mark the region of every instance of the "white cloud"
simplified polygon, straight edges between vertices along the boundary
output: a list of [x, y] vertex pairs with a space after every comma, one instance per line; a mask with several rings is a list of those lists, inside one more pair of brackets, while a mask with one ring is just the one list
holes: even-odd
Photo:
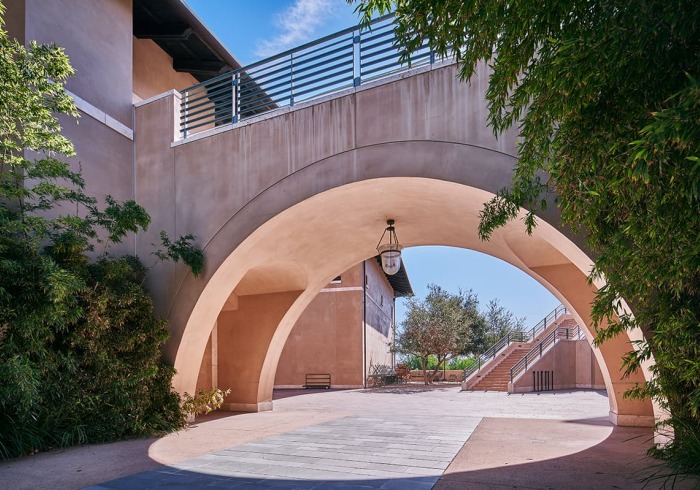
[[257, 41], [255, 56], [269, 57], [298, 45], [315, 39], [317, 30], [321, 26], [330, 18], [338, 16], [340, 1], [336, 0], [295, 0], [291, 6], [276, 16], [276, 24], [281, 32], [271, 39]]

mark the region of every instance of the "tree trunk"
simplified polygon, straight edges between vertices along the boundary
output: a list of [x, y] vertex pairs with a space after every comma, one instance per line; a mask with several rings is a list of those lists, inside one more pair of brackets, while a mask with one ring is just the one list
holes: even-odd
[[446, 362], [446, 356], [442, 356], [442, 362], [439, 354], [437, 357], [438, 361], [435, 368], [432, 372], [430, 378], [431, 384], [434, 379], [436, 374], [440, 369], [442, 365]]
[[427, 369], [426, 367], [427, 361], [425, 357], [421, 357], [423, 374], [424, 378], [424, 384], [427, 385], [429, 384], [427, 376]]

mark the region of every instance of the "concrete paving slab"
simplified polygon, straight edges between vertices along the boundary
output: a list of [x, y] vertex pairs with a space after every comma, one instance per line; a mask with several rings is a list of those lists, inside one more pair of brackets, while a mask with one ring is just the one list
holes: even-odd
[[[47, 490], [89, 488], [100, 490], [119, 488], [289, 488], [312, 489], [326, 488], [409, 489], [446, 488], [576, 488], [576, 482], [600, 484], [599, 488], [635, 488], [638, 469], [659, 463], [644, 457], [651, 431], [643, 428], [639, 433], [648, 439], [617, 440], [625, 434], [607, 423], [608, 402], [604, 392], [578, 391], [511, 395], [495, 392], [459, 392], [457, 388], [401, 386], [397, 388], [312, 392], [286, 392], [285, 398], [276, 400], [274, 411], [254, 414], [217, 414], [199, 419], [189, 430], [157, 439], [149, 439], [68, 449], [0, 464], [0, 486], [9, 490]], [[615, 463], [631, 455], [640, 458], [638, 465]], [[560, 473], [569, 471], [578, 479], [573, 482], [563, 479]], [[446, 465], [448, 469], [423, 467]], [[411, 437], [395, 437], [400, 432]], [[655, 482], [646, 488], [659, 488]]]
[[[401, 424], [392, 423], [391, 415], [370, 417], [352, 416], [295, 431], [258, 442], [236, 446], [230, 449], [212, 453], [173, 465], [176, 468], [228, 477], [234, 481], [238, 478], [258, 475], [262, 478], [280, 477], [319, 482], [325, 481], [350, 482], [354, 480], [374, 480], [383, 481], [380, 487], [392, 480], [411, 481], [411, 476], [422, 477], [436, 477], [441, 474], [472, 432], [460, 427], [459, 436], [439, 435], [438, 442], [447, 437], [454, 450], [437, 453], [422, 453], [427, 456], [423, 459], [418, 451], [407, 455], [396, 449], [387, 449], [391, 445], [401, 446], [401, 441], [406, 440], [414, 448], [422, 446], [431, 447], [435, 446], [434, 431], [426, 428], [422, 417], [406, 417]], [[158, 478], [156, 470], [101, 484], [101, 486], [119, 488], [129, 484], [134, 488], [144, 488]], [[203, 474], [199, 479], [183, 474], [183, 481], [187, 481], [190, 488], [203, 488], [209, 484]], [[335, 442], [318, 442], [318, 435], [327, 437]], [[416, 481], [416, 488], [427, 486], [426, 480]], [[477, 422], [466, 416], [470, 427], [475, 427]], [[362, 442], [362, 448], [352, 443], [359, 437]], [[389, 425], [396, 430], [391, 431], [385, 430]], [[171, 474], [166, 480], [175, 480]]]

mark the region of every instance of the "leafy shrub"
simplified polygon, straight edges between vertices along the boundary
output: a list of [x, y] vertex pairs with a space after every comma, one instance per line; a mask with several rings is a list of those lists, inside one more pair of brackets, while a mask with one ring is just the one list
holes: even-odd
[[[408, 366], [412, 370], [423, 370], [422, 362], [421, 358], [417, 356], [409, 355], [404, 357], [402, 362]], [[433, 370], [437, 365], [437, 360], [435, 356], [429, 356], [426, 363], [426, 369]]]
[[[0, 458], [4, 459], [60, 446], [146, 435], [183, 427], [186, 415], [171, 385], [174, 369], [161, 363], [159, 348], [169, 337], [165, 322], [154, 317], [152, 301], [141, 286], [147, 270], [135, 257], [113, 257], [108, 254], [109, 246], [147, 227], [151, 218], [135, 201], [118, 202], [108, 196], [103, 207], [85, 193], [82, 175], [72, 171], [64, 159], [76, 155], [71, 142], [61, 135], [56, 113], [77, 116], [73, 100], [64, 90], [65, 81], [73, 72], [63, 51], [55, 46], [31, 44], [27, 47], [9, 39], [0, 19], [0, 247]], [[191, 245], [194, 237], [190, 235], [173, 240], [161, 233], [162, 250], [155, 253], [156, 260], [183, 260], [196, 275], [203, 267], [203, 253]], [[103, 253], [95, 262], [90, 260], [95, 244], [103, 245]]]
[[[23, 250], [11, 262], [5, 253], [0, 263], [0, 287], [5, 293], [2, 304], [2, 322], [9, 327], [0, 348], [0, 456], [6, 458], [55, 447], [88, 442], [99, 442], [134, 436], [142, 436], [183, 427], [185, 420], [178, 395], [170, 388], [174, 369], [160, 363], [160, 347], [168, 335], [165, 322], [153, 317], [152, 302], [140, 284], [145, 270], [134, 257], [105, 257], [86, 267], [82, 276], [62, 268], [50, 257]], [[20, 276], [5, 274], [8, 266], [26, 273]], [[41, 291], [32, 296], [31, 291]]]
[[230, 388], [224, 391], [218, 388], [214, 388], [209, 390], [200, 390], [193, 396], [186, 393], [183, 396], [182, 409], [187, 414], [195, 415], [206, 414], [221, 407], [222, 404], [226, 395], [230, 394]]
[[447, 369], [454, 370], [463, 370], [469, 366], [470, 366], [473, 359], [473, 357], [458, 357], [453, 359], [448, 362]]
[[[458, 356], [458, 357], [449, 360], [446, 364], [446, 369], [451, 370], [463, 370], [469, 363], [471, 357]], [[413, 370], [421, 370], [422, 366], [420, 357], [416, 356], [405, 356], [403, 362]], [[437, 358], [434, 356], [429, 356], [428, 361], [426, 365], [426, 369], [433, 370], [437, 365]]]

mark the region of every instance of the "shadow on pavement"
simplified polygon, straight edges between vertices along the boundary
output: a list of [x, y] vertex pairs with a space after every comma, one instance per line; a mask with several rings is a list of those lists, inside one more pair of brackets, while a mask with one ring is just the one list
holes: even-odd
[[600, 426], [610, 426], [609, 417], [596, 417], [592, 418], [577, 419], [569, 420], [565, 420], [564, 423], [573, 424], [591, 425]]
[[104, 444], [96, 444], [62, 449], [2, 462], [0, 466], [0, 488], [11, 490], [44, 490], [75, 489], [95, 483], [97, 474], [112, 478], [165, 467], [149, 457], [149, 449], [157, 438], [147, 439], [135, 439]]
[[337, 388], [332, 388], [328, 389], [320, 388], [312, 388], [308, 389], [300, 388], [298, 389], [275, 389], [273, 392], [273, 401], [276, 400], [293, 397], [307, 395], [325, 393], [344, 391], [346, 391], [349, 389]]
[[177, 472], [172, 472], [165, 468], [161, 470], [134, 475], [87, 488], [86, 490], [134, 490], [179, 488], [196, 490], [203, 489], [286, 489], [313, 490], [328, 489], [341, 489], [345, 490], [358, 489], [429, 490], [435, 485], [436, 477], [412, 477], [392, 479], [359, 479], [350, 481], [344, 480], [320, 480], [286, 479], [251, 477], [228, 477], [224, 475], [212, 475], [184, 470]]
[[[530, 420], [522, 424], [531, 426], [518, 432], [517, 421], [510, 420], [484, 419], [480, 425], [435, 485], [435, 490], [447, 490], [471, 488], [488, 489], [520, 488], [525, 489], [643, 489], [673, 488], [682, 490], [700, 488], [700, 478], [672, 478], [670, 470], [663, 462], [645, 455], [654, 439], [650, 428], [617, 427], [599, 418], [564, 421]], [[571, 441], [578, 430], [575, 425], [601, 426], [599, 431], [610, 430], [609, 435], [598, 443], [580, 451], [569, 454]]]
[[[300, 479], [254, 475], [226, 476], [227, 467], [202, 468], [202, 472], [166, 467], [118, 479], [89, 488], [89, 490], [117, 490], [174, 488], [203, 489], [235, 489], [240, 488], [263, 489], [367, 489], [426, 490], [499, 489], [644, 489], [673, 488], [682, 490], [700, 488], [700, 479], [688, 478], [668, 479], [668, 468], [660, 462], [647, 457], [645, 451], [648, 444], [649, 429], [611, 427], [607, 424], [611, 434], [599, 443], [575, 453], [543, 460], [514, 462], [520, 459], [536, 459], [539, 451], [533, 444], [546, 444], [551, 437], [558, 438], [572, 429], [571, 425], [558, 428], [554, 425], [549, 435], [541, 434], [542, 440], [526, 440], [534, 436], [531, 430], [522, 433], [525, 438], [511, 448], [516, 453], [503, 451], [503, 440], [489, 441], [497, 453], [500, 447], [503, 456], [500, 460], [491, 456], [489, 460], [493, 467], [479, 468], [478, 454], [483, 450], [483, 439], [467, 442], [441, 477], [423, 476], [400, 478], [371, 478], [350, 480], [326, 479]], [[598, 425], [598, 419], [583, 419], [564, 423]], [[567, 440], [559, 443], [565, 452]], [[537, 421], [546, 425], [553, 421]]]
[[412, 384], [409, 383], [405, 384], [387, 385], [360, 390], [360, 393], [369, 393], [408, 394], [437, 391], [455, 391], [459, 384], [454, 383], [434, 384], [430, 385], [420, 384]]

